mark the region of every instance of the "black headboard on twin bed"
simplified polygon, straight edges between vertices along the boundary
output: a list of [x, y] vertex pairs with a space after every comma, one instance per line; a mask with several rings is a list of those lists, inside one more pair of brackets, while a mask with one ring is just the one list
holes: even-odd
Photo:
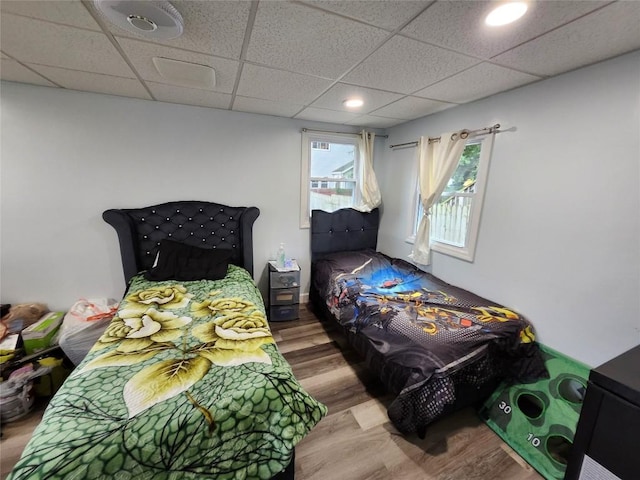
[[139, 272], [152, 267], [160, 241], [166, 238], [194, 246], [233, 250], [231, 263], [243, 267], [253, 275], [253, 247], [252, 228], [261, 211], [255, 207], [235, 207], [204, 201], [176, 201], [156, 205], [139, 208], [106, 210], [103, 214], [103, 219], [115, 228], [119, 239], [124, 274], [126, 282]]
[[330, 213], [320, 210], [313, 210], [311, 221], [311, 244], [312, 262], [331, 252], [360, 250], [377, 248], [377, 239], [379, 223], [379, 212], [377, 208], [367, 213], [348, 208], [335, 211]]

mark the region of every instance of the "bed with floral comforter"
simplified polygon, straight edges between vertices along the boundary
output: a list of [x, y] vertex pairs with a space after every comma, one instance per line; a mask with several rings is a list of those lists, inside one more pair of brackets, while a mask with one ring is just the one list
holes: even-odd
[[230, 264], [228, 274], [220, 280], [150, 282], [140, 275], [134, 277], [115, 317], [97, 343], [53, 398], [22, 457], [10, 475], [10, 479], [186, 479], [268, 479], [285, 469], [291, 460], [293, 448], [326, 413], [326, 407], [309, 396], [296, 381], [289, 366], [276, 347], [267, 322], [261, 296], [248, 271]]

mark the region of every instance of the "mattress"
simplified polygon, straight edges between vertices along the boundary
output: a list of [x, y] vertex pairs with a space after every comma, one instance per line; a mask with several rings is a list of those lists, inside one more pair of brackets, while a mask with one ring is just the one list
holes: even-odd
[[309, 396], [295, 379], [288, 364], [276, 348], [267, 322], [261, 296], [248, 271], [230, 264], [227, 275], [222, 280], [174, 281], [151, 282], [140, 275], [134, 277], [116, 315], [92, 349], [52, 399], [22, 456], [10, 475], [9, 479], [90, 479], [94, 478], [141, 479], [268, 479], [283, 471], [291, 462], [294, 447], [327, 412], [326, 407]]
[[447, 412], [479, 401], [486, 397], [501, 380], [531, 381], [547, 374], [530, 322], [513, 310], [451, 285], [400, 259], [394, 259], [373, 250], [352, 251], [327, 254], [313, 264], [312, 287], [325, 308], [346, 331], [353, 346], [358, 350], [395, 398], [388, 410], [389, 417], [402, 433], [424, 432], [426, 426]]

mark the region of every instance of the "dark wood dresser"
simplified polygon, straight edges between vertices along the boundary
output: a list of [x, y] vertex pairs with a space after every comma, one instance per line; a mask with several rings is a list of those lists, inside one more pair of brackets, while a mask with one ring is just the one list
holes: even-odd
[[590, 371], [591, 372], [585, 398], [564, 480], [635, 480], [640, 479], [640, 345]]

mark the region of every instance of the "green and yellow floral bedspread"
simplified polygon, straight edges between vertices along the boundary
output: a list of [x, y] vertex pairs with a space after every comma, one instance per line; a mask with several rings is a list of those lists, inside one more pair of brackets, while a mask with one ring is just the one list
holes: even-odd
[[248, 272], [231, 264], [226, 278], [217, 281], [151, 282], [140, 276], [134, 278], [116, 316], [94, 347], [53, 398], [23, 455], [11, 474], [10, 479], [165, 479], [268, 479], [284, 469], [290, 461], [293, 448], [326, 413], [326, 407], [309, 396], [293, 377], [290, 367], [275, 347], [266, 319], [261, 296]]

